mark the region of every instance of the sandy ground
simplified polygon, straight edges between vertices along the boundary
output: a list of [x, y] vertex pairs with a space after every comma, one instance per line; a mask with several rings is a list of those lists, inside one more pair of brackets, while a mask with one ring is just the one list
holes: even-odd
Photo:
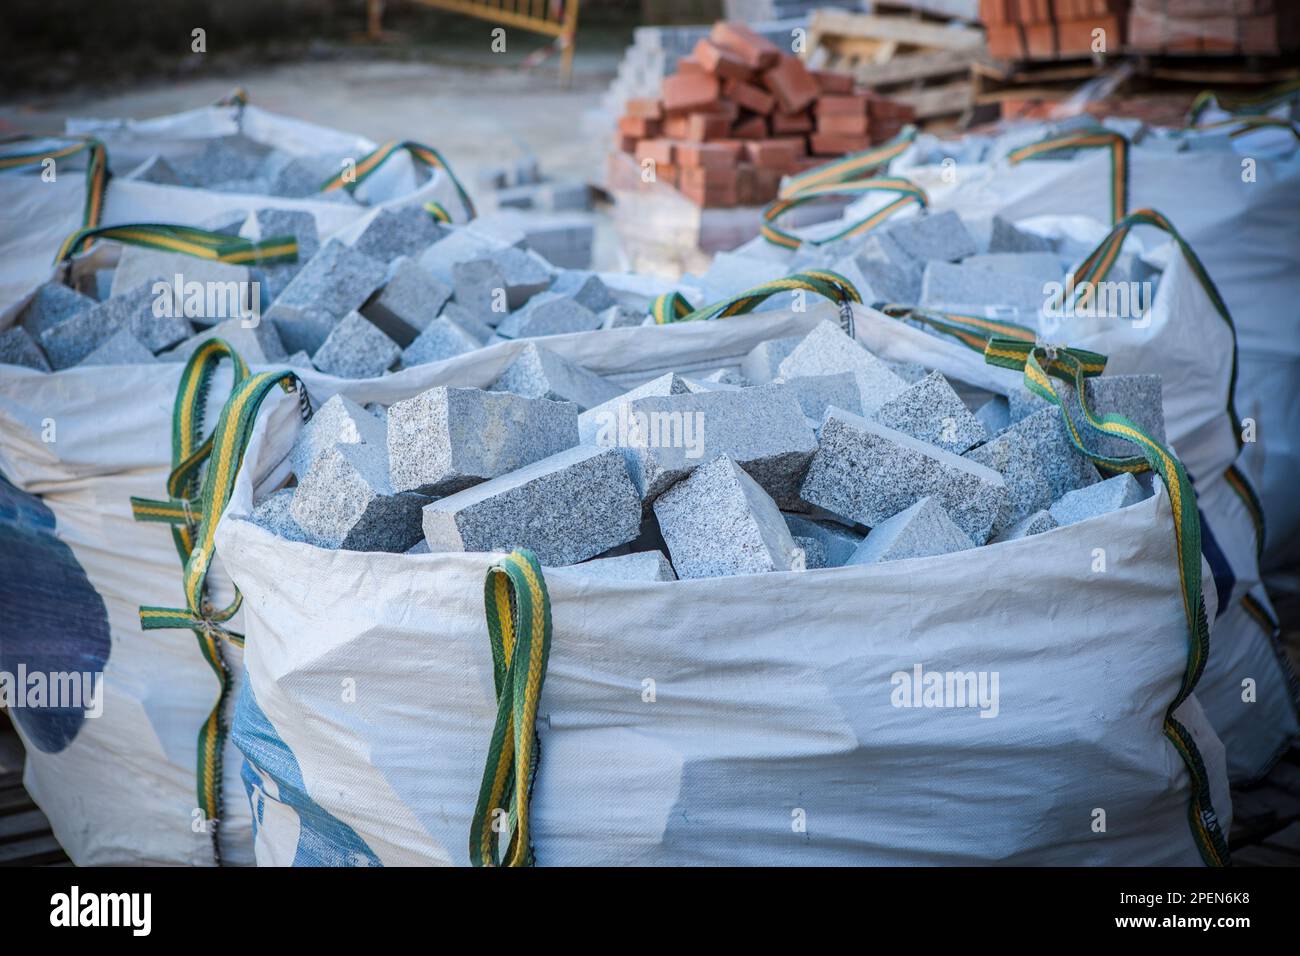
[[[476, 194], [479, 170], [532, 153], [547, 176], [597, 181], [610, 134], [586, 115], [595, 110], [616, 68], [621, 47], [580, 53], [571, 87], [561, 87], [552, 63], [533, 71], [479, 65], [356, 59], [298, 63], [243, 72], [236, 76], [200, 77], [181, 82], [153, 83], [110, 94], [86, 90], [30, 98], [20, 103], [0, 105], [0, 138], [18, 133], [59, 132], [68, 116], [143, 118], [186, 110], [216, 101], [237, 84], [247, 90], [252, 102], [265, 109], [365, 135], [375, 141], [410, 139], [439, 148], [470, 192]], [[596, 267], [614, 268], [618, 259], [612, 230], [604, 216], [598, 216]]]

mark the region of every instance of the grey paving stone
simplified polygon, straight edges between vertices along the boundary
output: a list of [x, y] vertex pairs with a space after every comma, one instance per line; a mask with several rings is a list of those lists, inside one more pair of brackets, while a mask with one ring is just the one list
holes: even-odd
[[548, 291], [569, 297], [591, 311], [597, 313], [616, 306], [617, 302], [605, 283], [595, 274], [585, 270], [563, 269], [556, 275]]
[[25, 327], [33, 337], [38, 338], [47, 330], [69, 318], [96, 306], [96, 301], [58, 282], [48, 282], [40, 287], [20, 314], [17, 323]]
[[356, 379], [378, 377], [391, 368], [401, 355], [400, 347], [358, 312], [352, 312], [343, 318], [333, 329], [325, 341], [313, 356], [313, 363], [320, 371], [340, 377]]
[[451, 270], [457, 302], [482, 316], [503, 315], [502, 306], [511, 311], [518, 309], [532, 297], [550, 287], [554, 278], [554, 272], [546, 261], [536, 254], [507, 246], [471, 260], [453, 263]]
[[328, 548], [363, 551], [405, 552], [421, 537], [421, 509], [431, 500], [426, 496], [408, 492], [398, 493], [393, 490], [388, 476], [386, 451], [383, 446], [366, 443], [336, 444], [321, 452], [312, 462], [305, 475], [300, 476], [290, 509], [292, 516], [313, 544]]
[[925, 378], [931, 372], [925, 366], [915, 362], [897, 362], [883, 359], [885, 365], [907, 384], [915, 384]]
[[534, 296], [520, 309], [503, 318], [496, 330], [497, 335], [506, 339], [540, 337], [545, 336], [598, 330], [601, 321], [597, 314], [586, 308], [570, 297], [547, 291]]
[[961, 262], [962, 267], [979, 268], [1001, 274], [1012, 274], [1029, 277], [1044, 283], [1062, 281], [1066, 273], [1066, 267], [1061, 258], [1054, 253], [1048, 252], [1011, 253], [998, 252], [971, 256]]
[[823, 321], [813, 328], [778, 366], [779, 377], [788, 382], [796, 377], [851, 372], [859, 373], [859, 383], [864, 411], [873, 412], [906, 387], [906, 383], [896, 375], [880, 360], [830, 321]]
[[405, 369], [424, 364], [445, 360], [478, 349], [482, 345], [460, 326], [446, 318], [440, 317], [434, 319], [401, 354], [401, 367]]
[[1008, 414], [1010, 423], [1015, 423], [1043, 409], [1055, 409], [1053, 405], [1022, 385], [1018, 385], [1007, 395]]
[[272, 151], [270, 147], [239, 134], [211, 138], [196, 154], [171, 161], [172, 165], [183, 179], [197, 186], [210, 187], [231, 181], [253, 179], [258, 175], [261, 165]]
[[291, 352], [301, 351], [311, 355], [318, 350], [341, 320], [342, 316], [320, 308], [287, 306], [276, 302], [263, 315], [261, 320], [274, 326], [285, 349]]
[[579, 444], [577, 408], [572, 404], [471, 388], [435, 387], [389, 407], [387, 442], [391, 479], [396, 491], [414, 490], [429, 495], [447, 495], [510, 472]]
[[815, 538], [791, 535], [797, 547], [803, 551], [804, 559], [804, 565], [803, 570], [821, 569], [827, 567], [825, 552], [822, 543]]
[[737, 462], [781, 504], [799, 509], [798, 486], [816, 445], [813, 432], [793, 393], [779, 386], [772, 385], [746, 389], [642, 397], [631, 402], [626, 415], [632, 424], [617, 440], [627, 458], [629, 474], [647, 504], [699, 466], [723, 454]]
[[519, 547], [532, 549], [545, 566], [571, 565], [637, 538], [641, 525], [641, 505], [620, 453], [616, 450], [577, 446], [434, 502], [424, 509], [424, 533], [432, 551], [504, 552]]
[[621, 414], [624, 421], [632, 402], [642, 397], [684, 394], [690, 391], [686, 380], [674, 373], [666, 373], [621, 394], [616, 397], [584, 411], [578, 415], [577, 422], [579, 441], [585, 444], [595, 444], [604, 447], [617, 447]]
[[230, 236], [238, 236], [251, 215], [249, 210], [231, 209], [222, 211], [204, 220], [199, 224], [200, 228]]
[[79, 363], [77, 367], [156, 364], [158, 360], [128, 329], [122, 328], [99, 345]]
[[1013, 224], [1001, 216], [993, 216], [989, 249], [990, 253], [1052, 252], [1054, 248], [1053, 243], [1047, 238], [1019, 229]]
[[754, 384], [766, 384], [779, 376], [778, 368], [781, 363], [800, 343], [805, 336], [792, 336], [776, 339], [772, 339], [759, 343], [746, 355], [741, 364], [741, 371], [747, 380]]
[[921, 305], [939, 310], [985, 314], [991, 310], [1010, 319], [1026, 323], [1033, 322], [1048, 299], [1043, 280], [941, 261], [930, 261], [926, 266], [922, 282]]
[[979, 407], [975, 413], [976, 417], [984, 426], [989, 435], [996, 435], [1011, 424], [1011, 419], [1008, 399], [1004, 396], [995, 395]]
[[1055, 498], [1038, 457], [1025, 437], [1014, 431], [1008, 431], [965, 453], [967, 459], [992, 469], [1002, 475], [1008, 489], [1008, 495], [994, 525], [992, 535], [996, 536], [1031, 513], [1048, 507]]
[[600, 580], [615, 581], [675, 581], [677, 577], [670, 562], [661, 551], [653, 550], [590, 560], [555, 570], [577, 572]]
[[942, 505], [933, 497], [925, 497], [899, 513], [875, 526], [846, 563], [853, 565], [873, 564], [888, 561], [931, 556], [967, 550], [976, 546], [970, 537], [954, 523]]
[[[833, 522], [814, 519], [804, 515], [784, 513], [783, 516], [790, 531], [797, 541], [814, 540], [818, 543], [822, 562], [819, 567], [838, 567], [847, 564], [863, 539], [863, 535]], [[813, 553], [804, 548], [809, 555], [809, 568], [813, 567]]]
[[57, 370], [77, 364], [120, 329], [128, 329], [152, 352], [160, 351], [179, 343], [192, 334], [193, 329], [188, 320], [175, 314], [178, 310], [171, 289], [171, 284], [160, 279], [167, 289], [157, 295], [153, 290], [156, 281], [148, 281], [125, 295], [113, 297], [73, 316], [48, 329], [40, 338], [40, 343], [52, 367]]
[[399, 257], [391, 263], [385, 285], [359, 310], [377, 327], [403, 348], [410, 346], [421, 332], [427, 328], [448, 302], [452, 293], [451, 288], [433, 277], [409, 258]]
[[26, 328], [18, 325], [0, 332], [0, 364], [16, 365], [47, 372], [51, 371], [51, 367], [36, 342]]
[[489, 235], [463, 227], [451, 228], [444, 237], [437, 241], [418, 257], [418, 264], [444, 284], [454, 285], [453, 269], [455, 265], [481, 259], [493, 252], [504, 248], [507, 244]]
[[956, 524], [978, 544], [986, 542], [1009, 493], [1003, 479], [997, 472], [891, 429], [835, 408], [828, 412], [818, 433], [819, 443], [801, 490], [803, 500], [833, 513], [846, 522], [875, 526], [927, 496], [934, 496]]
[[795, 543], [775, 502], [738, 463], [723, 455], [702, 464], [656, 499], [653, 508], [679, 578], [688, 579], [803, 569], [807, 557]]
[[163, 185], [184, 186], [188, 184], [174, 166], [161, 155], [153, 155], [124, 178], [129, 180]]
[[795, 377], [789, 380], [778, 378], [772, 384], [786, 389], [794, 395], [806, 417], [819, 425], [827, 408], [833, 406], [858, 414], [862, 414], [862, 391], [859, 385], [859, 375], [850, 371], [832, 374]]
[[250, 326], [242, 319], [232, 318], [196, 334], [159, 356], [165, 361], [186, 361], [202, 343], [213, 338], [221, 338], [233, 347], [238, 354], [250, 365], [264, 365], [286, 361], [288, 356], [273, 323], [264, 320]]
[[111, 288], [115, 269], [99, 269], [95, 271], [93, 287], [94, 301], [104, 302], [111, 297]]
[[618, 304], [601, 311], [598, 315], [600, 322], [599, 328], [605, 330], [619, 328], [639, 326], [646, 317], [645, 313], [624, 305]]
[[256, 279], [263, 284], [262, 294], [265, 302], [274, 302], [302, 268], [319, 251], [319, 237], [315, 217], [306, 211], [262, 208], [251, 213], [238, 231], [240, 235], [256, 241], [289, 235], [297, 239], [298, 253], [297, 262], [257, 267], [254, 271]]
[[1047, 510], [1039, 510], [1025, 517], [1010, 527], [1004, 530], [993, 539], [993, 543], [1019, 539], [1051, 530], [1059, 525]]
[[[1119, 415], [1127, 418], [1161, 444], [1167, 444], [1167, 440], [1162, 400], [1162, 383], [1160, 375], [1146, 374], [1142, 375], [1106, 375], [1085, 379], [1085, 388], [1090, 410], [1098, 417], [1109, 414]], [[1107, 457], [1129, 457], [1141, 454], [1139, 445], [1118, 437], [1089, 435], [1090, 449]], [[1061, 391], [1069, 398], [1075, 421], [1081, 420], [1082, 413], [1071, 386], [1067, 385]]]
[[[381, 262], [335, 239], [330, 239], [306, 262], [273, 303], [273, 307], [287, 307], [303, 311], [320, 311], [340, 318], [363, 305], [386, 278], [386, 266]], [[296, 348], [287, 341], [285, 347]]]
[[249, 521], [279, 537], [292, 542], [308, 542], [308, 536], [293, 517], [291, 507], [295, 492], [293, 488], [286, 488], [277, 491], [258, 504], [249, 515]]
[[858, 290], [866, 302], [885, 302], [911, 305], [920, 302], [922, 275], [921, 265], [911, 262], [903, 266], [871, 256], [859, 254], [853, 261], [866, 287]]
[[353, 243], [352, 249], [385, 265], [400, 257], [418, 257], [444, 237], [446, 230], [420, 205], [409, 205], [393, 209], [387, 208], [380, 211]]
[[750, 387], [752, 383], [742, 374], [732, 369], [722, 368], [709, 373], [699, 380], [706, 385], [712, 385], [733, 386], [737, 388]]
[[1059, 526], [1075, 524], [1134, 504], [1146, 498], [1146, 492], [1132, 474], [1123, 473], [1088, 486], [1068, 492], [1054, 503], [1049, 510], [1051, 516]]
[[1056, 407], [1050, 406], [1033, 413], [1014, 424], [1002, 434], [1016, 434], [1025, 440], [1033, 460], [1047, 481], [1053, 501], [1068, 492], [1100, 481], [1100, 476], [1095, 466], [1073, 446], [1061, 417], [1061, 413]]
[[958, 215], [953, 211], [918, 216], [890, 224], [886, 233], [890, 240], [897, 243], [908, 256], [919, 261], [937, 260], [952, 262], [980, 252], [978, 244]]
[[439, 316], [445, 318], [454, 323], [467, 333], [480, 344], [486, 343], [493, 335], [493, 329], [474, 313], [453, 301], [445, 304]]
[[383, 422], [352, 400], [341, 394], [336, 394], [320, 406], [299, 432], [290, 455], [290, 464], [294, 473], [301, 478], [321, 452], [338, 444], [371, 444], [387, 450], [387, 435]]
[[[167, 252], [144, 247], [127, 245], [123, 249], [115, 270], [111, 296], [126, 295], [143, 284], [160, 278], [170, 284], [175, 284], [177, 275], [182, 276], [182, 283], [198, 282], [206, 286], [210, 284], [219, 286], [212, 296], [220, 303], [237, 302], [248, 305], [247, 289], [250, 277], [249, 267], [202, 259], [182, 253]], [[227, 313], [217, 316], [198, 315], [193, 317], [195, 321], [212, 323], [231, 316]], [[237, 283], [240, 291], [233, 297], [224, 291], [229, 283]], [[204, 299], [209, 297], [205, 288]]]
[[988, 437], [986, 429], [970, 411], [940, 372], [934, 371], [919, 381], [909, 385], [878, 408], [871, 417], [881, 424], [955, 454], [960, 454]]
[[556, 401], [570, 401], [577, 405], [580, 411], [592, 408], [618, 396], [622, 391], [618, 386], [545, 348], [529, 342], [491, 387], [491, 391], [507, 391], [530, 398], [546, 398]]

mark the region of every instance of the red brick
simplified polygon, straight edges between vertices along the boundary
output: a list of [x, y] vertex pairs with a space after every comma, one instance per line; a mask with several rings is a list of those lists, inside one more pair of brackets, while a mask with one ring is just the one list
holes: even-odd
[[776, 99], [770, 93], [758, 86], [747, 82], [731, 80], [724, 83], [724, 94], [740, 106], [752, 112], [767, 115], [775, 108]]
[[805, 108], [818, 96], [819, 90], [816, 82], [800, 60], [791, 56], [782, 56], [776, 66], [763, 73], [763, 83], [776, 97], [783, 111], [794, 112]]
[[732, 184], [700, 187], [679, 185], [680, 192], [697, 205], [703, 208], [726, 208], [736, 206], [738, 201], [736, 184]]
[[816, 101], [814, 112], [817, 117], [830, 116], [866, 116], [870, 97], [866, 94], [854, 95], [823, 95]]
[[873, 144], [884, 143], [896, 136], [902, 130], [903, 122], [895, 119], [888, 120], [872, 120], [869, 131], [869, 135]]
[[655, 175], [654, 182], [666, 184], [674, 187], [678, 185], [681, 172], [681, 168], [673, 164], [656, 164], [654, 173]]
[[979, 18], [985, 25], [1003, 24], [1009, 21], [1008, 0], [980, 0], [979, 7]]
[[872, 94], [868, 102], [868, 114], [873, 122], [880, 120], [892, 120], [913, 121], [915, 117], [915, 109], [909, 104], [882, 96]]
[[1022, 59], [1025, 54], [1025, 48], [1022, 26], [1017, 23], [1008, 23], [1001, 25], [989, 25], [987, 32], [988, 48], [990, 53], [994, 58], [1002, 60], [1013, 60]]
[[625, 103], [625, 115], [646, 119], [661, 119], [663, 114], [663, 105], [661, 100], [657, 98], [647, 97], [643, 98], [630, 98]]
[[688, 115], [667, 116], [663, 122], [662, 132], [665, 137], [673, 139], [688, 139], [690, 129]]
[[1091, 54], [1093, 50], [1093, 31], [1100, 29], [1105, 31], [1104, 40], [1105, 48], [1097, 52], [1116, 53], [1123, 47], [1122, 22], [1118, 16], [1109, 15], [1102, 17], [1094, 16], [1085, 20], [1067, 21], [1056, 24], [1060, 53], [1065, 54]]
[[728, 137], [731, 125], [726, 116], [718, 113], [693, 113], [688, 115], [688, 132], [686, 139], [697, 142], [701, 142]]
[[1231, 16], [1201, 17], [1196, 21], [1200, 27], [1201, 48], [1208, 52], [1232, 52], [1238, 48], [1238, 37], [1237, 20]]
[[851, 135], [866, 135], [869, 130], [869, 121], [867, 116], [864, 112], [862, 115], [838, 115], [834, 114], [818, 116], [816, 122], [816, 129], [818, 133], [842, 134]]
[[693, 49], [692, 56], [707, 72], [722, 78], [741, 80], [750, 80], [754, 75], [754, 71], [738, 56], [716, 45], [706, 38], [701, 38]]
[[732, 128], [731, 135], [735, 138], [743, 140], [763, 139], [768, 136], [768, 128], [766, 116], [754, 114], [738, 121]]
[[706, 74], [696, 75], [678, 74], [665, 78], [662, 88], [664, 106], [667, 111], [681, 111], [698, 110], [714, 104], [720, 95], [720, 85], [718, 79]]
[[1195, 25], [1197, 21], [1187, 19], [1173, 18], [1165, 16], [1164, 21], [1164, 46], [1167, 51], [1180, 52], [1199, 52], [1201, 48], [1200, 32]]
[[798, 164], [804, 162], [800, 158], [790, 170], [786, 171], [759, 167], [754, 170], [754, 184], [756, 204], [766, 204], [776, 199], [778, 194], [782, 177], [787, 174], [793, 174], [800, 171]]
[[751, 163], [758, 167], [787, 171], [792, 170], [803, 154], [803, 140], [781, 139], [779, 140], [751, 141], [746, 144], [746, 156]]
[[1031, 59], [1052, 59], [1057, 57], [1056, 33], [1055, 24], [1050, 22], [1043, 24], [1034, 24], [1026, 27], [1025, 36], [1028, 55]]
[[727, 167], [682, 167], [678, 182], [683, 187], [704, 188], [722, 186], [728, 186], [735, 188], [739, 178], [738, 167], [734, 166]]
[[1133, 9], [1128, 20], [1128, 42], [1130, 47], [1141, 50], [1152, 51], [1159, 51], [1164, 49], [1164, 16]]
[[677, 75], [684, 75], [693, 76], [708, 75], [700, 63], [691, 57], [680, 57], [677, 62]]
[[869, 138], [864, 135], [813, 132], [809, 138], [812, 153], [820, 155], [837, 155], [864, 150], [871, 145]]
[[638, 161], [649, 159], [653, 160], [657, 166], [673, 164], [675, 155], [675, 145], [673, 141], [668, 139], [649, 139], [638, 142], [634, 153]]
[[1241, 45], [1244, 53], [1273, 54], [1300, 49], [1300, 10], [1293, 6], [1279, 9], [1275, 14], [1243, 17], [1240, 22]]
[[796, 157], [801, 157], [807, 154], [807, 142], [805, 136], [787, 136], [783, 137], [779, 137], [768, 140], [769, 143], [786, 144]]
[[714, 24], [710, 32], [710, 39], [716, 44], [737, 56], [750, 67], [757, 70], [765, 69], [775, 64], [782, 53], [773, 43], [741, 23], [730, 21], [719, 21]]
[[638, 143], [636, 138], [623, 135], [619, 135], [616, 139], [616, 146], [619, 151], [631, 154], [636, 150]]
[[812, 71], [813, 76], [822, 94], [851, 94], [854, 89], [854, 78], [849, 74], [826, 71]]
[[740, 114], [740, 107], [733, 101], [723, 98], [695, 112], [700, 112], [725, 117], [728, 123], [732, 123], [738, 119]]
[[789, 113], [778, 110], [773, 112], [770, 119], [772, 132], [776, 134], [809, 132], [814, 128], [811, 116], [805, 112], [797, 112]]
[[620, 134], [639, 138], [652, 138], [658, 136], [661, 130], [660, 121], [632, 116], [622, 116], [618, 122], [618, 129]]
[[737, 167], [738, 176], [737, 183], [737, 204], [743, 206], [758, 206], [761, 202], [756, 190], [756, 170], [751, 164], [743, 163]]
[[675, 155], [678, 164], [683, 167], [727, 167], [734, 166], [737, 160], [739, 150], [730, 148], [727, 144], [717, 143], [679, 143], [676, 148]]

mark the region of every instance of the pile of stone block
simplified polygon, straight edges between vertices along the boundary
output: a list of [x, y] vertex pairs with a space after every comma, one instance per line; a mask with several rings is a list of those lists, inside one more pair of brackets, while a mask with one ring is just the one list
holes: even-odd
[[[368, 410], [337, 394], [303, 427], [290, 458], [296, 482], [259, 502], [250, 519], [287, 540], [329, 548], [424, 553], [533, 550], [547, 567], [619, 582], [642, 582], [841, 567], [954, 553], [1040, 534], [1135, 504], [1150, 495], [1150, 481], [1125, 473], [1107, 479], [1072, 445], [1059, 409], [1000, 398], [1002, 415], [990, 416], [973, 388], [921, 367], [905, 375], [828, 321], [803, 335], [761, 343], [725, 374], [666, 373], [628, 390], [536, 343], [529, 343], [489, 389], [436, 387], [387, 407]], [[1143, 423], [1164, 442], [1159, 378], [1152, 376], [1107, 376], [1091, 380], [1089, 402]]]
[[618, 126], [617, 148], [645, 166], [654, 163], [654, 182], [671, 185], [702, 208], [763, 205], [776, 197], [782, 177], [825, 163], [829, 158], [862, 150], [894, 136], [912, 116], [909, 107], [859, 89], [847, 74], [809, 71], [791, 49], [788, 35], [777, 44], [739, 21], [720, 21], [694, 44], [690, 56], [678, 58], [676, 71], [665, 79], [656, 95], [627, 98]]
[[555, 179], [544, 175], [536, 158], [530, 155], [522, 157], [512, 164], [498, 164], [482, 169], [478, 179], [478, 206], [483, 211], [496, 211], [506, 209], [534, 212], [585, 212], [592, 208], [591, 190], [583, 180]]

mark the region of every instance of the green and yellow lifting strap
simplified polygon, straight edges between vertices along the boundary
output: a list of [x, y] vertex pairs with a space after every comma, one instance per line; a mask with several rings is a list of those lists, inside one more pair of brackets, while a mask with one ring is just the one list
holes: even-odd
[[862, 303], [861, 295], [853, 284], [844, 276], [829, 270], [806, 270], [781, 279], [771, 281], [699, 309], [692, 309], [684, 296], [677, 292], [667, 293], [657, 297], [651, 305], [650, 314], [658, 324], [720, 319], [750, 312], [765, 300], [776, 294], [801, 290], [816, 294], [847, 307], [847, 302]]
[[[821, 245], [865, 234], [896, 213], [910, 205], [917, 204], [923, 208], [928, 205], [928, 197], [924, 190], [907, 180], [894, 177], [808, 185], [797, 192], [776, 200], [763, 209], [760, 235], [768, 242], [786, 249], [796, 249], [806, 241], [812, 245]], [[895, 193], [897, 198], [866, 217], [848, 225], [834, 234], [817, 240], [804, 240], [795, 234], [776, 226], [776, 220], [791, 209], [809, 202], [830, 196], [853, 196], [869, 194], [874, 192]]]
[[1099, 127], [1058, 136], [1050, 136], [1038, 142], [1024, 146], [1010, 152], [1007, 157], [1010, 163], [1017, 164], [1023, 161], [1050, 158], [1053, 154], [1065, 151], [1083, 149], [1105, 149], [1110, 152], [1111, 166], [1110, 210], [1112, 223], [1118, 223], [1127, 212], [1129, 192], [1129, 142], [1121, 133]]
[[[492, 657], [497, 710], [469, 839], [469, 853], [473, 866], [530, 866], [534, 860], [529, 827], [530, 800], [539, 760], [539, 743], [536, 730], [537, 711], [548, 665], [552, 632], [550, 602], [541, 565], [531, 550], [519, 549], [489, 567], [484, 586], [485, 611]], [[503, 858], [499, 853], [499, 834], [509, 833]]]
[[83, 228], [65, 238], [55, 259], [56, 264], [78, 254], [99, 239], [106, 239], [126, 244], [185, 254], [206, 260], [245, 265], [270, 265], [297, 261], [298, 254], [297, 239], [292, 235], [277, 236], [258, 241], [183, 225], [151, 223], [136, 223]]
[[[218, 829], [222, 814], [222, 755], [226, 734], [223, 716], [231, 688], [231, 677], [220, 645], [223, 639], [242, 647], [243, 638], [225, 626], [238, 611], [243, 597], [237, 592], [227, 608], [211, 607], [206, 580], [215, 551], [215, 531], [228, 503], [261, 402], [276, 386], [287, 392], [297, 391], [304, 416], [311, 410], [305, 387], [292, 371], [271, 371], [252, 374], [226, 342], [211, 340], [203, 344], [187, 365], [178, 396], [174, 428], [174, 458], [178, 461], [169, 479], [170, 501], [131, 500], [139, 519], [171, 523], [184, 564], [183, 588], [187, 604], [184, 608], [142, 606], [139, 611], [142, 629], [189, 629], [196, 635], [200, 650], [219, 683], [219, 696], [198, 734], [197, 799], [205, 820], [214, 823], [210, 830], [215, 860], [221, 862]], [[235, 368], [233, 388], [211, 436], [200, 442], [194, 424], [201, 415], [203, 380], [227, 356]], [[196, 482], [198, 469], [206, 461], [197, 501], [187, 496]]]
[[903, 152], [916, 139], [917, 128], [908, 124], [893, 138], [887, 142], [856, 153], [850, 154], [786, 179], [780, 191], [780, 198], [786, 198], [798, 194], [807, 188], [868, 178]]
[[[394, 140], [380, 146], [357, 161], [355, 168], [345, 168], [321, 184], [320, 192], [330, 192], [343, 189], [351, 193], [393, 155], [403, 150], [409, 153], [414, 160], [429, 167], [443, 171], [448, 177], [468, 214], [472, 219], [476, 214], [472, 201], [448, 163], [436, 149], [413, 141], [398, 141]], [[434, 203], [443, 216], [448, 215], [441, 205]]]
[[[1104, 471], [1111, 473], [1155, 471], [1166, 486], [1172, 511], [1175, 548], [1188, 635], [1188, 654], [1178, 693], [1166, 709], [1162, 730], [1184, 761], [1192, 784], [1187, 816], [1197, 848], [1207, 865], [1222, 866], [1229, 862], [1228, 848], [1211, 801], [1208, 773], [1191, 734], [1173, 714], [1192, 692], [1203, 672], [1209, 649], [1208, 622], [1202, 591], [1200, 526], [1195, 494], [1183, 467], [1171, 452], [1126, 417], [1113, 414], [1097, 416], [1086, 403], [1085, 376], [1100, 374], [1106, 359], [1093, 353], [1043, 347], [1019, 340], [993, 338], [988, 343], [984, 357], [989, 364], [1022, 371], [1027, 389], [1059, 408], [1072, 444]], [[1101, 435], [1122, 438], [1135, 445], [1139, 454], [1123, 458], [1098, 455], [1090, 450], [1093, 440]], [[1074, 401], [1063, 400], [1052, 382], [1053, 377], [1074, 385]], [[1070, 406], [1075, 405], [1081, 416], [1076, 420]]]
[[1263, 115], [1276, 106], [1300, 93], [1300, 78], [1283, 83], [1257, 95], [1246, 96], [1220, 93], [1206, 89], [1197, 95], [1190, 108], [1188, 116], [1188, 126], [1196, 126], [1202, 113], [1211, 106], [1216, 104], [1226, 112], [1245, 115]]
[[1232, 117], [1202, 125], [1186, 127], [1186, 131], [1200, 132], [1232, 127], [1230, 137], [1236, 138], [1258, 129], [1271, 128], [1280, 128], [1289, 131], [1295, 138], [1300, 139], [1300, 123], [1292, 120], [1271, 116], [1242, 115]]
[[[87, 152], [85, 176], [85, 201], [83, 207], [82, 230], [92, 229], [98, 226], [101, 220], [105, 194], [110, 176], [106, 148], [100, 140], [92, 137], [86, 137], [52, 150], [25, 150], [0, 154], [0, 171], [42, 164], [47, 160], [61, 160]], [[37, 137], [23, 136], [5, 141], [6, 148], [16, 143], [38, 139]]]

